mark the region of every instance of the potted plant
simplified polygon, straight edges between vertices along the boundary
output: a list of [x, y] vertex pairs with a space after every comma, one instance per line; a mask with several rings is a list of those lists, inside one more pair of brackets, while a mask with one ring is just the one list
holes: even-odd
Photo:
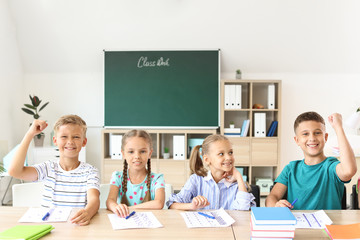
[[235, 128], [234, 121], [230, 121], [230, 125], [229, 123], [230, 128]]
[[242, 70], [238, 69], [236, 71], [236, 79], [241, 79], [241, 71]]
[[[29, 95], [31, 102], [31, 104], [25, 104], [23, 105], [27, 108], [20, 108], [26, 113], [32, 115], [34, 119], [39, 119], [40, 117], [39, 112], [43, 110], [49, 103], [50, 102], [47, 102], [41, 106], [40, 106], [42, 101], [38, 97], [34, 95], [34, 96]], [[43, 132], [34, 137], [34, 142], [35, 146], [39, 147], [43, 146], [44, 138], [45, 136]]]
[[163, 155], [164, 159], [169, 159], [170, 157], [169, 148], [165, 147], [164, 150], [164, 154]]

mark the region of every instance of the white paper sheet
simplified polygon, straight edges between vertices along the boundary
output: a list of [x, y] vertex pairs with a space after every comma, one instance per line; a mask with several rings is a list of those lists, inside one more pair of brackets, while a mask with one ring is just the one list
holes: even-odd
[[33, 207], [28, 209], [26, 213], [19, 219], [19, 222], [37, 222], [35, 223], [42, 222], [66, 222], [68, 219], [70, 215], [72, 208], [66, 207], [56, 207], [47, 219], [47, 220], [43, 221], [42, 219], [45, 215], [51, 209], [47, 208], [37, 208]]
[[227, 227], [236, 221], [222, 208], [221, 209], [213, 211], [205, 211], [203, 212], [207, 214], [215, 217], [215, 219], [212, 219], [201, 215], [197, 212], [182, 212], [181, 214], [184, 219], [186, 224], [188, 228], [192, 228], [211, 227]]
[[145, 228], [158, 228], [163, 227], [163, 226], [154, 215], [152, 212], [136, 212], [134, 215], [127, 219], [119, 217], [115, 214], [108, 214], [108, 216], [114, 230], [123, 229]]
[[297, 220], [297, 225], [296, 223], [295, 228], [304, 228], [321, 229], [325, 228], [325, 225], [331, 225], [332, 223], [331, 219], [328, 216], [323, 210], [322, 210], [310, 213], [298, 212], [292, 212], [294, 216], [295, 216]]

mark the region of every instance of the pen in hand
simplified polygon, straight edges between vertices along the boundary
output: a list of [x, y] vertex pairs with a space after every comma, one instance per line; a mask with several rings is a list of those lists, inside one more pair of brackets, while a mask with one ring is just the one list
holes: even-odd
[[135, 211], [132, 212], [127, 216], [124, 218], [127, 219], [134, 215], [135, 213]]
[[197, 213], [208, 218], [215, 219], [215, 217], [204, 213], [203, 212], [199, 212]]
[[291, 204], [292, 208], [293, 207], [295, 203], [296, 203], [298, 199], [296, 198]]
[[42, 221], [46, 221], [52, 213], [54, 210], [54, 208], [51, 208], [44, 216], [42, 219]]

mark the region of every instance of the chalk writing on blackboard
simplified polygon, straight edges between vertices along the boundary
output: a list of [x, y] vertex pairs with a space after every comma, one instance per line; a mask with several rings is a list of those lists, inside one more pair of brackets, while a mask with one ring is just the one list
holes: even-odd
[[162, 57], [161, 57], [156, 60], [149, 60], [147, 57], [141, 56], [138, 61], [137, 66], [138, 68], [149, 67], [169, 67], [170, 65], [170, 60], [168, 57], [166, 60]]

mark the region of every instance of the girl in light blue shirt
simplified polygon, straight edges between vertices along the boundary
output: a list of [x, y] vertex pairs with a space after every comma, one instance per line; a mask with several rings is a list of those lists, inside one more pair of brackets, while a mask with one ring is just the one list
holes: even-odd
[[[239, 171], [237, 171], [234, 165], [235, 161], [231, 142], [224, 135], [209, 135], [204, 141], [202, 145], [194, 146], [190, 159], [190, 167], [192, 175], [178, 194], [171, 196], [166, 205], [172, 209], [190, 210], [205, 209], [217, 209], [222, 208], [232, 210], [249, 210], [251, 206], [256, 206], [254, 196], [248, 192], [249, 188], [247, 188]], [[208, 166], [210, 172], [204, 167], [204, 163]], [[202, 159], [200, 156], [200, 148], [202, 148]]]

